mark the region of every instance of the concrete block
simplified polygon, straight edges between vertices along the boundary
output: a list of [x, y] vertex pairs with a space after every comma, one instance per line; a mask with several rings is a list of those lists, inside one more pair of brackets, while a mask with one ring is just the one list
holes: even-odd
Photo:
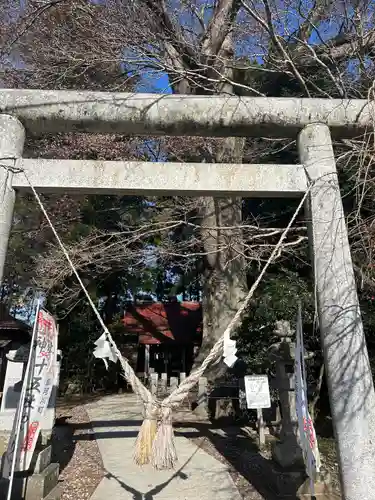
[[40, 441], [42, 446], [47, 446], [50, 444], [52, 437], [52, 429], [41, 429], [40, 436]]
[[58, 484], [43, 500], [60, 500], [62, 496], [63, 491], [62, 490], [62, 485], [60, 484]]
[[35, 451], [35, 459], [34, 474], [39, 474], [43, 472], [51, 462], [52, 446], [50, 445], [39, 451]]
[[[1, 412], [8, 410], [16, 411], [19, 401], [22, 387], [25, 364], [21, 362], [8, 361], [6, 373], [3, 390], [3, 395], [0, 408]], [[10, 353], [14, 353], [17, 351], [10, 351]]]
[[186, 379], [186, 373], [184, 372], [180, 372], [180, 383]]
[[28, 478], [26, 487], [25, 500], [39, 500], [43, 499], [56, 487], [58, 483], [59, 473], [59, 464], [53, 463], [49, 465], [44, 471], [39, 474], [33, 474]]

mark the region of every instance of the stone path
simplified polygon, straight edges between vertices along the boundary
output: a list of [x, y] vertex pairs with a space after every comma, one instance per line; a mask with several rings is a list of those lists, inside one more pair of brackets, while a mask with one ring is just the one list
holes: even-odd
[[174, 471], [155, 471], [151, 466], [139, 467], [133, 463], [134, 444], [141, 421], [141, 406], [135, 395], [118, 395], [105, 397], [99, 401], [87, 405], [87, 409], [103, 461], [104, 467], [107, 473], [95, 491], [91, 500], [221, 500], [242, 500], [225, 466], [199, 448], [185, 437], [176, 436], [176, 445], [179, 461]]
[[241, 500], [241, 497], [228, 472], [227, 467], [206, 453], [186, 438], [181, 436], [176, 436], [176, 445], [179, 461], [174, 471], [155, 471], [151, 466], [139, 467], [134, 464], [133, 457], [134, 444], [141, 421], [141, 406], [135, 395], [117, 395], [105, 397], [97, 402], [88, 404], [87, 409], [102, 458], [105, 469], [107, 473], [94, 493], [91, 500]]

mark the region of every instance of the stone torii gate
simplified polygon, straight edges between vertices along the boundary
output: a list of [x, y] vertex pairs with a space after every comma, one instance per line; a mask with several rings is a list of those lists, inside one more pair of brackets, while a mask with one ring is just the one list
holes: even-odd
[[[361, 318], [331, 139], [331, 135], [348, 138], [364, 134], [372, 125], [373, 105], [361, 100], [335, 100], [279, 98], [252, 98], [132, 94], [64, 91], [0, 90], [0, 157], [2, 166], [23, 168], [35, 188], [42, 192], [64, 192], [160, 195], [176, 194], [194, 196], [200, 195], [262, 197], [302, 197], [311, 181], [307, 208], [319, 319], [344, 498], [348, 500], [371, 500], [375, 491], [375, 395]], [[72, 132], [115, 133], [139, 135], [242, 136], [297, 137], [301, 165], [253, 165], [164, 163], [22, 159], [25, 134]], [[1, 197], [0, 202], [0, 278], [2, 277], [11, 225], [16, 192], [30, 188], [23, 174], [13, 174], [11, 169], [0, 168]]]

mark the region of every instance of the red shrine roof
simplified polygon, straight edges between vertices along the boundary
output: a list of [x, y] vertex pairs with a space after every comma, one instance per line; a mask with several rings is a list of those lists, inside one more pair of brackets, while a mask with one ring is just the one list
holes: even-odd
[[201, 305], [196, 302], [173, 302], [169, 303], [154, 303], [135, 305], [129, 307], [124, 316], [123, 323], [127, 332], [139, 334], [139, 343], [146, 344], [158, 344], [168, 342], [174, 342], [183, 344], [198, 343], [200, 339], [202, 328], [202, 312]]

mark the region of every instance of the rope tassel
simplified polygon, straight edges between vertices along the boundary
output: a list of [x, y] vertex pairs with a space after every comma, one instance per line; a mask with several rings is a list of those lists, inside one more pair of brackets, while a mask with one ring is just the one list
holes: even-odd
[[157, 433], [157, 410], [154, 404], [148, 403], [146, 406], [146, 414], [137, 437], [134, 454], [134, 460], [136, 464], [140, 466], [145, 465], [150, 463], [152, 455], [153, 447], [154, 440]]
[[152, 447], [152, 464], [154, 468], [159, 470], [168, 469], [174, 469], [178, 459], [175, 445], [174, 434], [172, 423], [172, 411], [170, 407], [164, 407], [162, 411], [162, 415]]

